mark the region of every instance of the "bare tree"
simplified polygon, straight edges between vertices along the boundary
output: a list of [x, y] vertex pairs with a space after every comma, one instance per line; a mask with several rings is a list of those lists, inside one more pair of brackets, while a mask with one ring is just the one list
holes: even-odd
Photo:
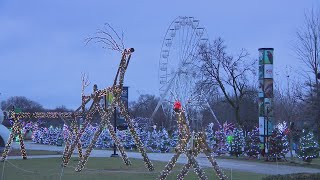
[[[150, 117], [158, 103], [159, 99], [159, 98], [153, 95], [147, 94], [143, 94], [141, 95], [140, 95], [137, 101], [134, 101], [130, 103], [130, 111], [134, 118], [135, 117], [150, 118]], [[164, 119], [166, 119], [164, 114], [163, 113], [162, 109], [161, 111], [157, 111], [155, 115], [152, 120], [152, 122], [148, 122], [148, 126], [151, 126], [156, 125], [159, 127], [164, 127], [170, 130], [170, 126], [169, 122]]]
[[42, 105], [37, 102], [31, 100], [26, 98], [27, 97], [21, 96], [14, 96], [9, 98], [5, 101], [2, 101], [1, 104], [1, 109], [5, 111], [13, 110], [12, 109], [12, 107], [19, 108], [23, 111], [26, 112], [31, 112], [44, 111], [44, 109]]
[[[298, 30], [296, 34], [297, 42], [294, 49], [299, 59], [306, 67], [304, 71], [306, 74], [306, 83], [305, 83], [308, 88], [303, 98], [304, 102], [305, 118], [310, 120], [314, 122], [314, 124], [318, 131], [320, 130], [320, 87], [319, 80], [317, 77], [320, 67], [319, 57], [320, 47], [320, 13], [318, 9], [311, 8], [311, 10], [305, 13], [305, 21], [302, 27]], [[318, 133], [318, 140], [320, 140], [320, 133]]]
[[216, 87], [218, 87], [220, 91], [224, 96], [226, 100], [231, 106], [234, 110], [236, 121], [240, 126], [243, 126], [243, 122], [240, 115], [240, 108], [244, 99], [245, 95], [250, 92], [249, 83], [249, 79], [254, 72], [254, 67], [255, 61], [248, 61], [249, 53], [243, 48], [238, 55], [234, 56], [227, 54], [226, 49], [225, 43], [221, 38], [217, 38], [210, 47], [202, 46], [200, 52], [202, 64], [201, 69], [202, 74], [203, 72], [203, 79], [201, 83], [208, 87], [213, 89]]
[[317, 77], [317, 75], [319, 71], [319, 62], [320, 40], [320, 12], [313, 9], [309, 12], [305, 13], [305, 22], [303, 26], [298, 30], [296, 34], [297, 36], [297, 42], [294, 49], [299, 59], [305, 64], [308, 69], [306, 72], [308, 72], [311, 77], [311, 79], [318, 87], [319, 83], [319, 79]]

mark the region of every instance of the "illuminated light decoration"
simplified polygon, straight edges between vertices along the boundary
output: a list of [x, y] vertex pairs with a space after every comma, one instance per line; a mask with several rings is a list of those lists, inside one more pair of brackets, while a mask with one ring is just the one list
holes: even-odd
[[302, 134], [303, 134], [299, 141], [299, 144], [297, 152], [298, 157], [302, 159], [304, 161], [309, 163], [312, 162], [312, 159], [317, 158], [319, 153], [319, 146], [312, 132], [308, 132], [304, 129], [303, 128]]
[[[78, 129], [76, 121], [76, 117], [71, 123], [71, 127], [70, 134], [69, 134], [67, 139], [66, 142], [64, 150], [62, 159], [63, 163], [62, 166], [64, 167], [68, 164], [70, 159], [68, 159], [68, 153], [71, 145], [71, 141], [73, 136], [77, 136], [78, 134]], [[78, 150], [79, 158], [81, 159], [83, 157], [82, 152], [82, 147], [81, 143], [78, 143]]]
[[[89, 109], [85, 120], [79, 133], [77, 137], [74, 141], [67, 154], [69, 158], [72, 154], [76, 144], [78, 143], [86, 127], [91, 120], [94, 113], [98, 112], [102, 119], [97, 129], [94, 134], [93, 139], [92, 139], [83, 156], [78, 163], [77, 167], [74, 169], [78, 172], [82, 171], [89, 157], [91, 152], [97, 141], [103, 129], [103, 128], [107, 127], [111, 136], [117, 147], [121, 155], [123, 160], [126, 165], [131, 165], [127, 155], [125, 152], [124, 148], [116, 134], [113, 126], [110, 120], [115, 107], [120, 107], [120, 113], [124, 118], [133, 137], [135, 144], [142, 155], [145, 164], [149, 171], [153, 171], [154, 169], [153, 165], [147, 155], [144, 146], [139, 137], [134, 126], [134, 122], [130, 118], [128, 111], [122, 102], [121, 97], [122, 90], [123, 86], [124, 76], [129, 63], [131, 57], [131, 53], [135, 51], [133, 48], [123, 50], [122, 56], [118, 70], [112, 87], [109, 87], [102, 90], [98, 90], [96, 86], [93, 92], [90, 97], [94, 101]], [[102, 108], [99, 102], [104, 97], [110, 94], [114, 95], [113, 96], [111, 103], [106, 109]]]
[[19, 116], [13, 111], [11, 112], [12, 116], [14, 122], [13, 127], [8, 140], [7, 141], [4, 151], [2, 155], [1, 161], [4, 161], [6, 158], [8, 154], [11, 147], [12, 142], [15, 136], [16, 137], [18, 135], [20, 145], [21, 153], [23, 159], [27, 159], [27, 156], [26, 151], [24, 145], [22, 133], [22, 126], [20, 121], [19, 123]]
[[6, 158], [8, 154], [11, 147], [12, 142], [14, 138], [14, 137], [18, 136], [21, 150], [22, 157], [23, 159], [27, 159], [27, 157], [23, 139], [22, 132], [22, 123], [18, 120], [23, 119], [27, 119], [34, 118], [38, 119], [42, 118], [55, 119], [59, 119], [61, 118], [66, 119], [70, 119], [75, 116], [78, 116], [78, 113], [70, 112], [36, 112], [32, 113], [28, 112], [23, 112], [17, 113], [13, 111], [9, 111], [9, 118], [13, 119], [14, 122], [13, 127], [8, 140], [7, 141], [4, 151], [2, 155], [2, 159], [0, 160], [4, 161]]
[[216, 161], [213, 157], [212, 152], [206, 141], [206, 137], [204, 132], [193, 133], [191, 134], [189, 128], [188, 123], [185, 117], [184, 110], [181, 109], [181, 105], [178, 109], [177, 106], [178, 103], [175, 103], [174, 107], [177, 120], [178, 130], [179, 133], [177, 146], [176, 146], [174, 155], [161, 173], [159, 179], [162, 180], [166, 179], [175, 165], [178, 159], [181, 154], [186, 154], [188, 161], [188, 163], [184, 165], [181, 171], [177, 176], [177, 179], [184, 179], [184, 176], [186, 176], [190, 168], [193, 167], [196, 174], [198, 175], [199, 179], [205, 180], [208, 179], [204, 172], [200, 167], [198, 163], [195, 158], [203, 151], [210, 162], [218, 178], [224, 180], [229, 178], [225, 175], [218, 165]]
[[289, 144], [288, 140], [287, 135], [286, 135], [278, 129], [276, 129], [278, 128], [274, 129], [270, 137], [269, 142], [270, 147], [268, 151], [269, 160], [270, 159], [276, 160], [279, 158], [281, 158], [286, 159], [285, 155], [289, 152]]
[[174, 103], [174, 111], [177, 112], [181, 111], [181, 103], [177, 101], [177, 102]]
[[[78, 147], [79, 157], [81, 159], [83, 158], [82, 149], [80, 141], [80, 139], [88, 124], [91, 122], [94, 112], [90, 111], [86, 114], [85, 111], [85, 105], [91, 100], [91, 96], [85, 96], [84, 93], [84, 89], [86, 85], [87, 87], [87, 83], [86, 81], [85, 83], [83, 78], [82, 87], [82, 103], [80, 107], [76, 109], [75, 113], [77, 113], [75, 117], [80, 117], [85, 118], [85, 122], [83, 122], [83, 125], [79, 132], [78, 129], [78, 125], [77, 127], [76, 119], [73, 120], [72, 127], [72, 131], [73, 133], [68, 137], [67, 142], [64, 149], [62, 160], [62, 166], [65, 167], [67, 166], [73, 153], [76, 146]], [[75, 136], [75, 139], [72, 138]]]

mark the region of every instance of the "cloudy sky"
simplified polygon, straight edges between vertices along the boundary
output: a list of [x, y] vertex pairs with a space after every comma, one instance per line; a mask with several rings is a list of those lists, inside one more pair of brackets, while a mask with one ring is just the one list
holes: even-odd
[[295, 39], [295, 32], [303, 23], [305, 12], [313, 6], [320, 6], [316, 0], [271, 0], [267, 1], [247, 0], [238, 1], [230, 0], [221, 1], [215, 0], [202, 0], [198, 1], [184, 0], [166, 0], [156, 1], [144, 0], [136, 1], [124, 0], [120, 1], [90, 0], [67, 0], [43, 1], [39, 0], [23, 1], [0, 0], [0, 94], [0, 101], [12, 96], [25, 96], [40, 103], [47, 108], [65, 105], [69, 108], [76, 108], [81, 102], [81, 73], [85, 72], [89, 74], [91, 85], [96, 84], [101, 88], [111, 85], [121, 54], [103, 49], [98, 44], [92, 44], [85, 46], [84, 39], [95, 33], [98, 28], [103, 28], [103, 23], [110, 23], [116, 30], [124, 32], [126, 47], [132, 47], [136, 49], [126, 75], [125, 83], [130, 89], [130, 100], [136, 100], [139, 95], [147, 93], [158, 95], [159, 82], [158, 77], [160, 50], [165, 33], [171, 22], [178, 16], [192, 16], [200, 20], [201, 25], [206, 28], [210, 40], [221, 36], [225, 41], [230, 52], [237, 52], [242, 48], [247, 48], [252, 58], [258, 58], [258, 48], [265, 47], [275, 47], [275, 72], [282, 77], [287, 65], [295, 69], [301, 67], [292, 49]]

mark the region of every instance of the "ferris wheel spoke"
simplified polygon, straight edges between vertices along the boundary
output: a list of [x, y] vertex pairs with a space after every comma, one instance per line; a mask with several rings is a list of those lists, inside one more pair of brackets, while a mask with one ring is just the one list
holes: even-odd
[[[184, 34], [184, 36], [185, 38], [183, 43], [181, 47], [183, 48], [182, 51], [182, 60], [184, 60], [185, 55], [185, 51], [187, 44], [189, 36], [189, 32], [190, 26], [186, 26], [187, 31], [185, 36]], [[186, 24], [188, 24], [189, 20], [187, 17], [187, 19], [186, 22], [187, 20]]]
[[195, 33], [195, 30], [192, 28], [193, 31], [192, 32], [191, 37], [185, 50], [184, 53], [185, 56], [184, 57], [185, 60], [188, 55], [188, 53], [187, 53], [189, 49], [191, 44], [192, 44]]

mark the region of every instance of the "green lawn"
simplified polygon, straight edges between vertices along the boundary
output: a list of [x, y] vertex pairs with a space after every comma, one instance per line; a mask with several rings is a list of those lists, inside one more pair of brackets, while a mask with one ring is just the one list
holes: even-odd
[[[30, 155], [34, 155], [32, 156], [37, 155], [59, 155], [63, 153], [56, 151], [39, 150], [26, 150], [27, 156]], [[19, 149], [12, 149], [11, 151], [10, 149], [8, 156], [21, 156], [21, 150]], [[2, 151], [1, 154], [2, 156]]]
[[227, 156], [220, 156], [214, 158], [221, 159], [229, 159], [242, 161], [255, 162], [263, 163], [268, 164], [276, 164], [281, 165], [296, 166], [312, 168], [316, 168], [320, 169], [320, 158], [317, 158], [313, 159], [311, 163], [309, 163], [302, 161], [302, 159], [295, 157], [292, 162], [291, 157], [286, 158], [286, 162], [285, 160], [273, 161], [265, 161], [265, 158], [259, 159], [250, 159], [247, 157], [241, 156], [243, 157]]
[[[105, 179], [115, 180], [128, 179], [133, 180], [156, 179], [166, 164], [167, 163], [153, 161], [156, 171], [150, 172], [145, 168], [144, 164], [141, 160], [131, 159], [132, 166], [125, 166], [121, 158], [90, 158], [85, 169], [81, 172], [75, 172], [74, 169], [77, 163], [77, 159], [71, 159], [69, 166], [63, 169], [63, 175], [61, 179], [68, 180], [81, 180], [90, 179], [94, 180]], [[60, 165], [61, 161], [61, 158], [48, 158], [46, 159], [10, 160], [4, 163], [0, 163], [0, 175], [4, 174], [2, 180], [27, 180], [31, 179], [38, 180], [59, 180], [62, 170]], [[267, 175], [234, 171], [232, 171], [232, 179], [239, 179], [254, 180], [261, 179]], [[174, 168], [173, 173], [166, 179], [176, 179], [176, 176], [179, 172], [182, 165], [178, 165]], [[205, 170], [209, 179], [217, 179], [212, 169], [206, 168]], [[192, 169], [185, 179], [198, 179]], [[230, 177], [231, 171], [224, 171]], [[3, 164], [5, 166], [3, 172]]]

